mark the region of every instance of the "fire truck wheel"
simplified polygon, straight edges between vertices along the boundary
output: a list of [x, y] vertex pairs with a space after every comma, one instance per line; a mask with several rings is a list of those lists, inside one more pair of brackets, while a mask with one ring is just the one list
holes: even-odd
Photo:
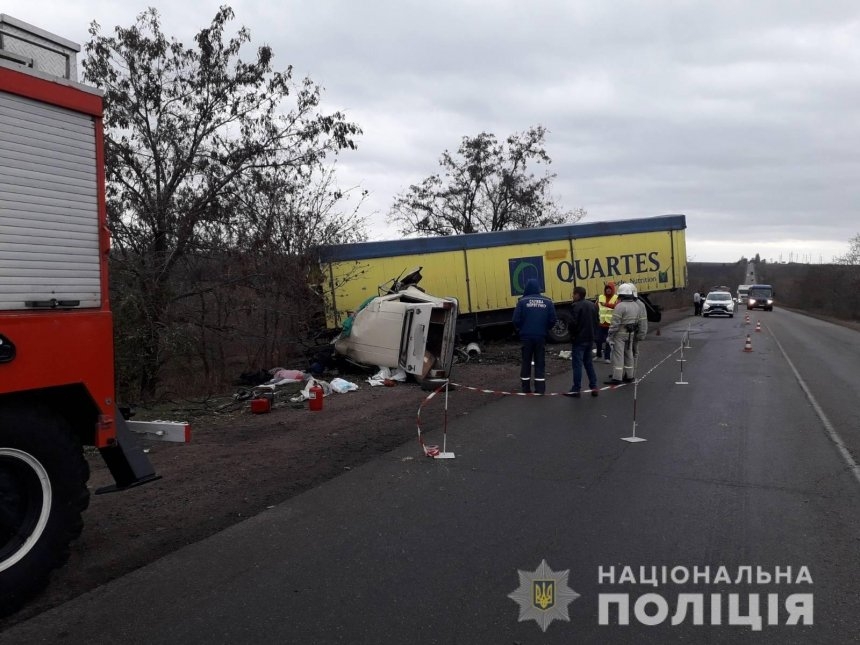
[[51, 571], [67, 561], [70, 542], [79, 536], [83, 526], [81, 516], [89, 501], [89, 492], [86, 486], [89, 470], [81, 449], [64, 420], [53, 414], [15, 408], [0, 408], [0, 615], [6, 615], [14, 611], [28, 598], [45, 586]]
[[550, 329], [547, 335], [548, 338], [551, 343], [565, 343], [570, 341], [570, 325], [572, 320], [568, 311], [558, 311], [557, 317], [557, 321], [554, 327]]

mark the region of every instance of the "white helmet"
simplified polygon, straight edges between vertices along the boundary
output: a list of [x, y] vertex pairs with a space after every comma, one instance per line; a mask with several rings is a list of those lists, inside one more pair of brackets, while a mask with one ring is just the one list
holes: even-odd
[[638, 298], [638, 291], [634, 284], [633, 286], [632, 295], [635, 297], [633, 298]]
[[617, 292], [619, 296], [633, 296], [635, 292], [634, 286], [630, 283], [622, 283], [618, 288]]

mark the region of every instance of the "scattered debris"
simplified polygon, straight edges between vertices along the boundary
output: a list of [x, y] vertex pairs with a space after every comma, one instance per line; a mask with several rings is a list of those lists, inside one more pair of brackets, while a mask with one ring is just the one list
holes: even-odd
[[331, 381], [331, 388], [333, 392], [338, 393], [345, 393], [359, 389], [358, 385], [338, 377]]
[[380, 367], [378, 372], [366, 380], [372, 386], [392, 386], [396, 382], [405, 382], [407, 379], [407, 374], [403, 369], [398, 367], [393, 370], [387, 367]]

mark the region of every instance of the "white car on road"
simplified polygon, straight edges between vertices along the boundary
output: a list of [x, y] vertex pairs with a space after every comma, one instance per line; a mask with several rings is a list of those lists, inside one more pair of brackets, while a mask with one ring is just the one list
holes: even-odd
[[722, 291], [713, 291], [708, 293], [702, 308], [702, 315], [705, 317], [718, 314], [733, 317], [735, 304], [731, 293]]

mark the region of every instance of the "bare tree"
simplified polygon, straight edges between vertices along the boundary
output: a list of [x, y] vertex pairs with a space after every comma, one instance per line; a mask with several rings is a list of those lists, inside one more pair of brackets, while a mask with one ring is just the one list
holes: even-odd
[[86, 80], [104, 91], [108, 215], [113, 237], [116, 274], [126, 291], [119, 294], [118, 312], [128, 318], [125, 328], [131, 334], [118, 339], [134, 350], [135, 378], [143, 395], [153, 394], [160, 370], [174, 349], [175, 334], [170, 315], [178, 294], [173, 279], [181, 260], [194, 253], [214, 253], [225, 248], [236, 225], [236, 195], [239, 186], [247, 186], [254, 177], [289, 177], [289, 188], [299, 192], [302, 180], [320, 169], [327, 155], [352, 147], [360, 129], [339, 112], [324, 114], [320, 108], [322, 90], [309, 79], [294, 82], [291, 67], [282, 72], [272, 70], [273, 51], [267, 46], [258, 47], [251, 62], [241, 59], [239, 50], [251, 40], [245, 27], [227, 39], [224, 31], [234, 12], [227, 6], [220, 8], [209, 26], [197, 32], [192, 49], [163, 34], [156, 9], [148, 9], [128, 28], [116, 27], [113, 36], [102, 35], [98, 23], [92, 23], [84, 68]]
[[546, 172], [538, 177], [530, 171], [530, 165], [551, 163], [544, 147], [546, 128], [536, 125], [525, 132], [510, 135], [503, 144], [491, 133], [481, 133], [473, 137], [464, 136], [456, 154], [445, 151], [438, 162], [444, 172], [430, 176], [397, 196], [389, 214], [389, 222], [399, 224], [402, 234], [443, 235], [522, 228], [577, 221], [586, 215], [585, 210], [564, 211], [549, 194], [554, 175]]
[[834, 257], [833, 261], [837, 264], [854, 265], [860, 265], [860, 233], [859, 233], [849, 240], [849, 249], [845, 255]]

